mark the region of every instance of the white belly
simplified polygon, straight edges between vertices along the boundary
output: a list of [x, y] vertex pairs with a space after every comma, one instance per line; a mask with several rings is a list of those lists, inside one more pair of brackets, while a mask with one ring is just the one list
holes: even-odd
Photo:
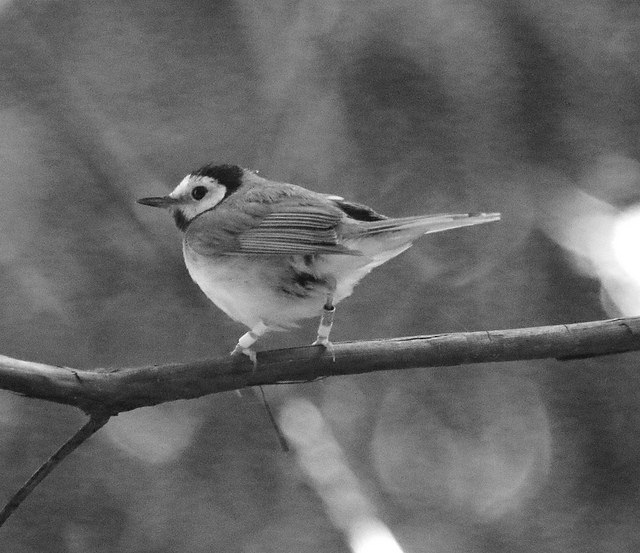
[[299, 320], [316, 316], [320, 316], [326, 295], [322, 290], [305, 298], [289, 297], [279, 291], [280, 267], [281, 262], [265, 256], [260, 257], [246, 256], [226, 256], [208, 257], [202, 256], [185, 247], [183, 251], [186, 265], [190, 275], [211, 301], [231, 318], [252, 328], [260, 322], [275, 330], [289, 328], [296, 325]]
[[[183, 250], [186, 266], [192, 279], [196, 282], [210, 300], [231, 318], [252, 328], [261, 322], [273, 330], [291, 328], [301, 319], [321, 316], [329, 290], [326, 285], [306, 290], [304, 297], [288, 294], [282, 291], [282, 284], [287, 281], [287, 276], [292, 260], [278, 256], [252, 256], [234, 255], [209, 257], [200, 255], [185, 246]], [[320, 256], [313, 267], [318, 273], [329, 276], [335, 283], [333, 298], [334, 305], [351, 294], [358, 281], [374, 268], [408, 248], [408, 243], [394, 250], [369, 256], [328, 255]], [[296, 264], [303, 264], [302, 258]]]

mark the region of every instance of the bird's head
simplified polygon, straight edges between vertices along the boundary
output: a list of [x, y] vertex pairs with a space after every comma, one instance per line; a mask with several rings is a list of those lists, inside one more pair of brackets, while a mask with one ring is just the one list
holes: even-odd
[[214, 165], [210, 164], [188, 174], [176, 187], [171, 193], [165, 196], [140, 198], [137, 203], [150, 206], [170, 209], [177, 225], [180, 230], [185, 230], [191, 221], [198, 215], [215, 207], [241, 187], [246, 173], [244, 169], [234, 165]]

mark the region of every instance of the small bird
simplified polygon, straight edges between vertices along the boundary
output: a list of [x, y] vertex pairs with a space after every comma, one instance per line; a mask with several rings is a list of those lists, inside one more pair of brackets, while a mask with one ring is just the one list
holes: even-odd
[[169, 195], [138, 199], [139, 204], [170, 209], [177, 227], [183, 232], [183, 254], [189, 274], [211, 301], [234, 320], [251, 329], [241, 337], [232, 353], [244, 353], [256, 364], [255, 342], [268, 331], [289, 329], [296, 326], [298, 321], [320, 315], [320, 324], [314, 345], [321, 345], [333, 352], [329, 339], [336, 304], [351, 294], [355, 285], [373, 269], [405, 251], [420, 235], [500, 220], [500, 213], [444, 214], [389, 218], [364, 205], [346, 200], [340, 196], [315, 192], [296, 185], [268, 180], [249, 170], [233, 165], [208, 164], [188, 174]]

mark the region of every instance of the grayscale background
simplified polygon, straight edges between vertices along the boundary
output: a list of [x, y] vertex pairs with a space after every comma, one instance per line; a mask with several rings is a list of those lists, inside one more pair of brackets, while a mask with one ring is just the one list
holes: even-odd
[[[186, 173], [207, 162], [232, 163], [259, 170], [263, 176], [345, 196], [393, 216], [444, 212], [501, 211], [502, 222], [425, 237], [406, 253], [370, 274], [338, 308], [333, 333], [335, 341], [576, 322], [640, 313], [640, 5], [634, 0], [349, 0], [258, 1], [1, 0], [0, 21], [0, 354], [78, 368], [134, 366], [227, 355], [245, 329], [218, 311], [189, 279], [181, 258], [180, 236], [166, 213], [137, 205], [135, 198], [168, 193]], [[631, 551], [640, 541], [640, 370], [637, 354], [569, 362], [539, 361], [377, 373], [265, 390], [294, 448], [283, 454], [258, 400], [230, 393], [161, 405], [118, 416], [65, 462], [30, 497], [0, 531], [0, 549], [13, 552], [122, 552], [357, 553], [610, 552]], [[0, 392], [0, 501], [4, 501], [84, 420], [79, 411]], [[315, 339], [316, 320], [293, 332], [268, 337], [262, 348], [302, 345]]]

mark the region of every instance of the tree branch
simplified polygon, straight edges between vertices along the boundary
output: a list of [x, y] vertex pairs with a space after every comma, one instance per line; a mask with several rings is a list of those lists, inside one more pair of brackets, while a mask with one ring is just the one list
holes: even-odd
[[104, 413], [111, 414], [180, 399], [185, 399], [252, 386], [274, 384], [292, 381], [309, 381], [322, 377], [390, 370], [549, 358], [564, 360], [627, 352], [640, 350], [640, 317], [540, 327], [408, 337], [383, 340], [339, 343], [334, 345], [335, 359], [320, 346], [310, 346], [262, 352], [258, 354], [258, 368], [254, 371], [251, 363], [244, 355], [185, 363], [129, 368], [80, 370], [22, 361], [0, 355], [0, 387], [30, 397], [76, 406], [88, 413]]
[[48, 459], [14, 495], [0, 512], [0, 527], [41, 481], [67, 456], [107, 422], [111, 415], [144, 406], [247, 387], [294, 381], [310, 381], [321, 377], [363, 373], [375, 371], [547, 358], [566, 360], [640, 350], [640, 317], [531, 328], [445, 334], [334, 344], [335, 359], [321, 346], [311, 346], [258, 353], [258, 369], [245, 356], [229, 357], [197, 362], [135, 368], [79, 370], [19, 360], [0, 355], [0, 387], [26, 396], [79, 407], [90, 415], [89, 421]]

